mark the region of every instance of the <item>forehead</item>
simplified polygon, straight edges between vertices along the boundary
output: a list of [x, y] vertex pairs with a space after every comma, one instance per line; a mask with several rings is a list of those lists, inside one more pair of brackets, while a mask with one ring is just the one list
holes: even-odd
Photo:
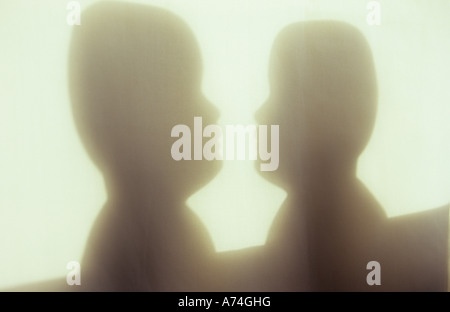
[[[82, 16], [82, 27], [77, 27], [73, 33], [71, 45], [71, 55], [72, 65], [86, 71], [86, 78], [96, 79], [95, 71], [98, 71], [100, 76], [105, 76], [104, 73], [130, 74], [136, 77], [143, 76], [149, 77], [154, 76], [162, 77], [169, 76], [174, 78], [188, 74], [193, 74], [199, 72], [200, 62], [200, 55], [197, 44], [188, 26], [175, 15], [165, 10], [146, 6], [114, 3], [95, 5], [85, 11]], [[157, 78], [154, 83], [161, 82]]]
[[272, 87], [282, 89], [292, 89], [293, 84], [297, 85], [296, 91], [300, 88], [305, 92], [310, 93], [315, 91], [336, 93], [343, 95], [345, 90], [356, 88], [369, 92], [368, 96], [372, 96], [376, 89], [374, 62], [369, 45], [364, 36], [354, 27], [345, 23], [332, 21], [317, 21], [315, 22], [305, 22], [294, 24], [285, 28], [276, 39], [272, 52], [270, 72]]

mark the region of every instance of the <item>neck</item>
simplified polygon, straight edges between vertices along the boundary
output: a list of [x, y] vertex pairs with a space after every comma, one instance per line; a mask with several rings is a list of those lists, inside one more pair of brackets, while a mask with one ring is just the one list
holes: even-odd
[[[107, 183], [109, 198], [97, 221], [89, 241], [86, 259], [88, 263], [93, 263], [93, 270], [101, 266], [106, 275], [99, 278], [106, 284], [116, 285], [118, 289], [151, 290], [173, 290], [182, 285], [177, 276], [182, 276], [184, 271], [188, 272], [194, 264], [191, 254], [201, 254], [205, 252], [202, 248], [207, 248], [204, 234], [198, 237], [199, 225], [193, 221], [192, 214], [184, 204], [186, 197], [178, 195], [177, 190], [166, 188], [164, 184], [152, 181], [121, 179], [119, 183]], [[114, 274], [119, 268], [120, 272]]]

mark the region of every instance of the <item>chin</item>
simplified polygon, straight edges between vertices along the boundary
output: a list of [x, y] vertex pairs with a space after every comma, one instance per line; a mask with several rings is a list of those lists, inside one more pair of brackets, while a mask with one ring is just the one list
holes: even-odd
[[261, 166], [262, 162], [258, 161], [255, 162], [255, 166], [254, 168], [260, 176], [267, 180], [271, 181], [273, 179], [273, 175], [274, 177], [276, 171], [261, 171]]

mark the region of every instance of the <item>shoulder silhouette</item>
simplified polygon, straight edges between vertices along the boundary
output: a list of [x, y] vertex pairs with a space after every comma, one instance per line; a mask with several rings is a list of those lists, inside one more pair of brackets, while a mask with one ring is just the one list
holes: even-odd
[[[270, 72], [271, 93], [268, 100], [257, 113], [257, 121], [261, 124], [280, 124], [280, 162], [278, 171], [263, 173], [264, 177], [288, 190], [288, 199], [281, 209], [272, 227], [266, 247], [267, 270], [275, 270], [272, 278], [279, 287], [273, 290], [353, 291], [406, 290], [446, 290], [446, 253], [448, 209], [444, 208], [405, 217], [388, 219], [381, 206], [356, 176], [357, 160], [369, 140], [374, 125], [377, 108], [377, 83], [375, 67], [370, 47], [362, 34], [354, 27], [346, 23], [334, 21], [313, 21], [294, 24], [285, 28], [275, 41], [271, 57]], [[366, 280], [368, 272], [366, 266], [372, 260], [381, 264], [381, 286], [369, 286]], [[284, 276], [285, 284], [278, 282], [277, 276]]]
[[205, 123], [215, 123], [219, 113], [201, 93], [202, 66], [199, 48], [190, 28], [177, 16], [163, 9], [143, 5], [108, 2], [92, 5], [82, 13], [82, 26], [74, 28], [70, 44], [69, 61], [69, 88], [75, 124], [87, 152], [104, 177], [107, 199], [91, 231], [81, 265], [81, 286], [67, 286], [65, 278], [53, 282], [30, 285], [22, 290], [137, 291], [184, 291], [205, 290], [203, 281], [208, 273], [208, 266], [214, 254], [214, 248], [203, 225], [185, 205], [186, 199], [215, 176], [220, 168], [220, 162], [197, 161], [193, 162], [177, 162], [171, 158], [171, 128], [177, 124], [191, 124], [196, 116], [202, 116]]

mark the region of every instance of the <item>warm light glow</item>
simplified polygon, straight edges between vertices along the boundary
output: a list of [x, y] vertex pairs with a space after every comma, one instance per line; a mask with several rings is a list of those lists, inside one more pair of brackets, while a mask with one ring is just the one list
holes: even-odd
[[[253, 113], [266, 99], [269, 93], [267, 74], [269, 55], [274, 38], [283, 27], [291, 23], [308, 19], [332, 19], [345, 21], [357, 26], [367, 38], [373, 50], [379, 83], [379, 107], [376, 127], [372, 139], [359, 161], [358, 175], [374, 194], [390, 216], [439, 207], [450, 201], [450, 89], [447, 84], [450, 67], [450, 21], [448, 17], [450, 2], [437, 0], [424, 3], [405, 1], [381, 1], [382, 17], [380, 26], [367, 26], [365, 1], [233, 0], [141, 0], [136, 2], [166, 7], [182, 17], [192, 28], [200, 44], [204, 66], [203, 90], [206, 97], [221, 110], [220, 124], [254, 124]], [[89, 230], [106, 197], [101, 175], [88, 158], [79, 140], [72, 120], [67, 87], [67, 64], [68, 46], [72, 28], [66, 24], [66, 1], [15, 0], [0, 3], [0, 57], [2, 64], [0, 81], [0, 288], [66, 275], [66, 263], [73, 260], [80, 261]], [[187, 203], [201, 218], [209, 230], [218, 252], [264, 244], [272, 221], [287, 193], [260, 177], [252, 161], [225, 161], [224, 167], [215, 180], [191, 196]], [[83, 9], [98, 1], [79, 0]]]

